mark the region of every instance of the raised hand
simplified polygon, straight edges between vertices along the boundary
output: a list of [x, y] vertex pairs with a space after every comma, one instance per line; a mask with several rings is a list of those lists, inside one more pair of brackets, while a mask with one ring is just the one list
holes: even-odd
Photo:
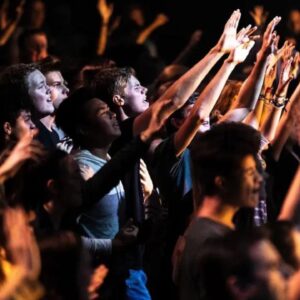
[[4, 162], [0, 167], [0, 179], [4, 181], [5, 180], [15, 175], [16, 173], [24, 162], [29, 159], [38, 162], [44, 157], [45, 151], [40, 143], [32, 139], [32, 133], [29, 132], [24, 135], [16, 145], [11, 151], [8, 156]]
[[94, 270], [93, 274], [92, 274], [88, 288], [89, 300], [99, 299], [98, 289], [100, 288], [103, 283], [105, 278], [107, 275], [109, 270], [106, 267], [106, 266], [102, 264]]
[[12, 265], [19, 268], [22, 273], [23, 271], [24, 277], [32, 280], [36, 280], [39, 275], [41, 267], [39, 250], [34, 236], [32, 231], [27, 223], [25, 212], [20, 208], [10, 209], [12, 208], [7, 208], [4, 212], [4, 223], [3, 225], [7, 243], [6, 242], [6, 247], [8, 251], [11, 258]]
[[148, 200], [149, 197], [152, 193], [154, 188], [153, 183], [146, 165], [144, 161], [141, 158], [140, 163], [140, 171], [139, 169], [141, 185], [143, 193], [144, 198], [144, 202]]
[[275, 51], [276, 38], [276, 34], [274, 31], [275, 28], [278, 23], [279, 23], [281, 19], [282, 18], [277, 16], [273, 18], [273, 19], [268, 25], [264, 33], [262, 43], [261, 51], [265, 54], [269, 55], [271, 53]]
[[101, 15], [103, 23], [108, 23], [112, 15], [114, 8], [114, 7], [113, 3], [107, 4], [106, 0], [98, 0], [97, 8], [100, 15]]
[[299, 71], [300, 59], [300, 53], [298, 52], [296, 52], [296, 53], [293, 60], [291, 68], [291, 75], [292, 75], [294, 79], [298, 76]]
[[243, 62], [246, 58], [253, 47], [255, 43], [255, 42], [251, 40], [249, 41], [239, 45], [234, 49], [231, 51], [229, 56], [227, 60], [228, 62], [237, 63], [237, 64]]
[[259, 5], [255, 5], [257, 6], [254, 6], [253, 10], [249, 12], [249, 13], [253, 19], [255, 23], [255, 25], [259, 26], [263, 26], [268, 18], [269, 12], [265, 10], [263, 6]]
[[228, 53], [238, 45], [239, 43], [236, 39], [237, 33], [237, 29], [241, 15], [240, 11], [239, 9], [234, 11], [226, 23], [222, 34], [216, 46], [216, 48], [219, 52]]
[[113, 247], [121, 248], [124, 247], [128, 246], [136, 242], [139, 230], [138, 227], [135, 226], [132, 219], [130, 219], [120, 230], [112, 241], [113, 243]]
[[21, 0], [21, 1], [17, 6], [15, 10], [16, 12], [16, 19], [19, 20], [23, 14], [24, 10], [25, 0]]
[[194, 31], [191, 36], [190, 39], [189, 44], [192, 45], [196, 45], [201, 39], [203, 32], [203, 31], [199, 29], [195, 31]]
[[167, 23], [168, 21], [169, 23], [169, 19], [168, 16], [162, 13], [159, 13], [156, 17], [154, 21], [153, 20], [153, 24], [155, 24], [157, 26], [161, 26]]
[[240, 44], [245, 43], [251, 41], [249, 40], [254, 40], [258, 38], [259, 38], [259, 36], [255, 36], [251, 35], [257, 30], [257, 27], [256, 26], [252, 27], [252, 25], [248, 25], [247, 27], [241, 29], [237, 34], [236, 39], [239, 45]]
[[8, 19], [9, 13], [8, 14], [9, 6], [9, 0], [3, 0], [2, 4], [0, 8], [0, 30], [4, 30], [7, 26], [9, 22], [9, 17]]
[[293, 78], [292, 71], [292, 66], [293, 58], [291, 57], [286, 61], [284, 61], [281, 67], [281, 69], [278, 86], [277, 90], [275, 94], [278, 96], [283, 96], [283, 98], [286, 94], [287, 90], [289, 84]]

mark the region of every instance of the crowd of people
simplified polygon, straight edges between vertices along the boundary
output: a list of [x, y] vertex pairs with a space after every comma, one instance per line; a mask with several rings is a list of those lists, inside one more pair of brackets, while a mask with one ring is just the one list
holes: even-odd
[[[160, 14], [147, 26], [141, 5], [129, 6], [126, 16], [115, 16], [113, 4], [99, 0], [97, 6], [101, 21], [95, 59], [66, 67], [63, 36], [68, 30], [63, 30], [52, 43], [60, 46], [57, 53], [50, 55], [48, 49], [48, 33], [44, 31], [45, 3], [41, 0], [11, 2], [3, 0], [0, 10], [0, 52], [6, 55], [1, 58], [0, 92], [0, 299], [33, 300], [137, 299], [220, 300], [300, 300], [300, 125], [300, 55], [297, 50], [300, 31], [300, 10], [291, 11], [287, 31], [279, 37], [277, 29], [282, 20], [281, 16], [272, 16], [261, 6], [256, 6], [251, 13], [253, 25], [239, 26], [242, 14], [239, 9], [232, 12], [211, 49], [192, 66], [188, 62], [201, 42], [202, 31], [194, 31], [188, 44], [168, 66], [161, 61], [151, 34], [170, 20], [165, 14]], [[77, 36], [68, 36], [66, 42], [76, 47]], [[128, 54], [129, 65], [124, 68], [124, 54]]]

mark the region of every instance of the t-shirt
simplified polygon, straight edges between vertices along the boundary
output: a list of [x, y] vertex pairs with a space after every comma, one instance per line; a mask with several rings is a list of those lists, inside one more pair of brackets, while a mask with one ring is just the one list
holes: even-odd
[[36, 121], [38, 122], [35, 122], [37, 127], [39, 130], [39, 132], [37, 138], [41, 144], [43, 144], [47, 150], [52, 151], [56, 150], [56, 146], [59, 142], [60, 141], [59, 136], [56, 132], [55, 130], [51, 131], [49, 131], [40, 121]]
[[[96, 204], [91, 207], [86, 209], [79, 217], [77, 220], [82, 234], [87, 237], [94, 238], [100, 238], [113, 239], [119, 230], [119, 219], [118, 215], [120, 206], [124, 200], [124, 190], [121, 182], [118, 184], [99, 200]], [[88, 166], [93, 170], [94, 174], [108, 162], [96, 156], [87, 150], [80, 150], [73, 158], [78, 162], [79, 167]]]
[[184, 300], [188, 299], [190, 300], [194, 300], [204, 299], [196, 283], [199, 282], [199, 278], [195, 278], [194, 274], [198, 273], [197, 266], [197, 259], [201, 253], [201, 249], [205, 243], [212, 239], [221, 237], [231, 231], [231, 229], [223, 224], [219, 223], [207, 218], [195, 218], [190, 224], [185, 233], [183, 238], [184, 240], [184, 246], [182, 255], [177, 267], [178, 271], [178, 277], [179, 299]]
[[[140, 179], [140, 164], [138, 160], [135, 164], [128, 168], [128, 171], [122, 180], [125, 189], [126, 195], [126, 207], [125, 209], [126, 219], [132, 218], [137, 224], [141, 224], [144, 221], [145, 217], [143, 202], [144, 202], [143, 194]], [[133, 139], [133, 126], [134, 118], [129, 118], [120, 123], [121, 135], [116, 141], [114, 141], [109, 152], [112, 156], [123, 147]]]
[[161, 196], [169, 211], [169, 227], [172, 229], [171, 234], [177, 239], [178, 235], [183, 233], [186, 228], [188, 219], [193, 210], [192, 191], [192, 180], [190, 163], [190, 152], [187, 148], [180, 156], [176, 157], [174, 143], [174, 137], [173, 135], [160, 143], [155, 150], [152, 162], [152, 170], [154, 175], [154, 180], [159, 189]]

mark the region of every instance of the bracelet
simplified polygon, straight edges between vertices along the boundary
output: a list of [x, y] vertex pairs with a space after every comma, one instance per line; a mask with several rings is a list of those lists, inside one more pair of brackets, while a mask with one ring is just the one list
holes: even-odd
[[285, 105], [288, 100], [289, 99], [283, 96], [276, 96], [276, 94], [273, 100], [272, 99], [272, 103], [275, 107], [280, 108], [282, 108], [284, 105], [285, 107]]

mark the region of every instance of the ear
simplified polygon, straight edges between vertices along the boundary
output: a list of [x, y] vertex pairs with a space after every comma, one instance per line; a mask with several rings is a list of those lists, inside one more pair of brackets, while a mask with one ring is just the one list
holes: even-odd
[[258, 291], [256, 287], [252, 284], [250, 284], [246, 286], [242, 286], [239, 282], [238, 278], [235, 276], [231, 276], [226, 280], [226, 284], [231, 295], [232, 295], [234, 299], [242, 299], [240, 300], [252, 298], [257, 292]]
[[223, 177], [221, 176], [216, 176], [214, 180], [215, 185], [220, 189], [223, 189], [224, 187], [225, 181]]
[[11, 135], [13, 130], [11, 124], [9, 122], [5, 122], [3, 125], [3, 129], [6, 135], [10, 136]]
[[113, 103], [118, 106], [124, 106], [125, 102], [124, 98], [123, 98], [119, 95], [114, 95], [112, 101], [113, 99]]
[[49, 179], [47, 182], [47, 188], [52, 194], [56, 194], [57, 193], [57, 189], [56, 184], [54, 179]]

